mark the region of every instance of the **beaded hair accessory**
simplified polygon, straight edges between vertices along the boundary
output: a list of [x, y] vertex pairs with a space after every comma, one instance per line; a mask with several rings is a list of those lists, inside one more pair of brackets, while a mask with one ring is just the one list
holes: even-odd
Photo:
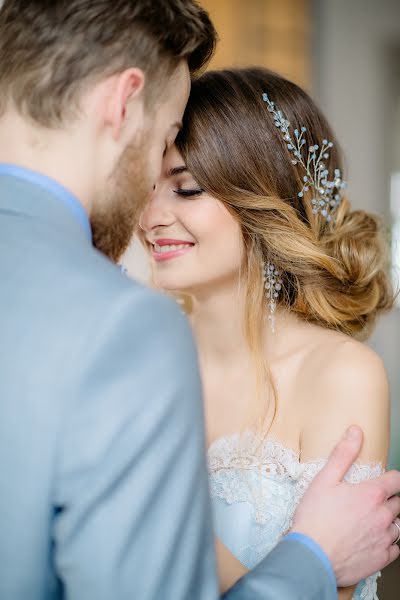
[[290, 122], [283, 116], [282, 111], [276, 109], [275, 104], [269, 98], [267, 93], [263, 93], [263, 100], [267, 105], [267, 109], [273, 116], [276, 126], [282, 133], [288, 149], [293, 154], [292, 165], [300, 164], [304, 168], [303, 186], [298, 195], [301, 199], [311, 188], [312, 194], [312, 213], [321, 214], [328, 222], [332, 221], [333, 214], [342, 201], [342, 190], [346, 187], [346, 183], [342, 180], [340, 168], [334, 169], [334, 179], [328, 180], [329, 172], [323, 160], [329, 159], [329, 150], [333, 147], [333, 143], [327, 140], [322, 140], [322, 146], [314, 145], [309, 147], [307, 153], [302, 154], [307, 141], [303, 138], [308, 128], [294, 129], [294, 141], [290, 132]]

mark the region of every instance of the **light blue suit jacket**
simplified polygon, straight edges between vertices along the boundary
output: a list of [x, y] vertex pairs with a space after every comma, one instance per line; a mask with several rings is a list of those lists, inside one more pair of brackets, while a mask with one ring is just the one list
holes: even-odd
[[[129, 280], [109, 261], [93, 249], [81, 225], [56, 195], [37, 185], [3, 174], [0, 178], [0, 600], [215, 600], [218, 595], [205, 459], [201, 390], [195, 349], [186, 319], [172, 302]], [[330, 600], [336, 596], [328, 572], [315, 554], [296, 540], [283, 542], [255, 572], [246, 577], [227, 595], [227, 599]]]

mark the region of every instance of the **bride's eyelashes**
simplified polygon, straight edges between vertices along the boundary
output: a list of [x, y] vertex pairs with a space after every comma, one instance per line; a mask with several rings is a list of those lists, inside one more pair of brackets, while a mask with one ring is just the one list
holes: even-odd
[[173, 190], [175, 194], [186, 197], [197, 196], [201, 195], [204, 191], [203, 189], [199, 188], [194, 189], [190, 189], [178, 188], [180, 189]]

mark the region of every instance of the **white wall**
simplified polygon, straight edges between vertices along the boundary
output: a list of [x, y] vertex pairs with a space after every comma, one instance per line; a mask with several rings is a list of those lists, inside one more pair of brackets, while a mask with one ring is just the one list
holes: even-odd
[[[324, 109], [338, 136], [348, 160], [349, 195], [355, 207], [362, 208], [385, 215], [387, 222], [390, 227], [389, 185], [391, 172], [400, 168], [400, 0], [314, 0], [314, 94]], [[389, 375], [393, 397], [391, 462], [400, 467], [400, 313], [398, 309], [381, 320], [370, 343], [384, 359]]]
[[150, 278], [149, 261], [140, 243], [135, 239], [123, 258], [123, 263], [132, 277], [146, 284], [149, 282]]

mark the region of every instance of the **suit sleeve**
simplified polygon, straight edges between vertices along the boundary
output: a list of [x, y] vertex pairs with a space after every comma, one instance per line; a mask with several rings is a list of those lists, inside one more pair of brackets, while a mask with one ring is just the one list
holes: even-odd
[[224, 596], [222, 600], [337, 600], [337, 589], [331, 573], [319, 556], [310, 547], [299, 540], [288, 537], [283, 539], [277, 547], [252, 571], [244, 577], [229, 591]]
[[57, 469], [54, 525], [55, 567], [67, 600], [161, 600], [215, 600], [218, 596], [205, 459], [203, 413], [197, 358], [191, 334], [185, 318], [173, 303], [146, 290], [131, 292], [111, 309], [96, 335], [75, 358], [74, 369], [80, 369], [81, 375], [71, 392], [71, 401], [60, 427], [60, 448]]

